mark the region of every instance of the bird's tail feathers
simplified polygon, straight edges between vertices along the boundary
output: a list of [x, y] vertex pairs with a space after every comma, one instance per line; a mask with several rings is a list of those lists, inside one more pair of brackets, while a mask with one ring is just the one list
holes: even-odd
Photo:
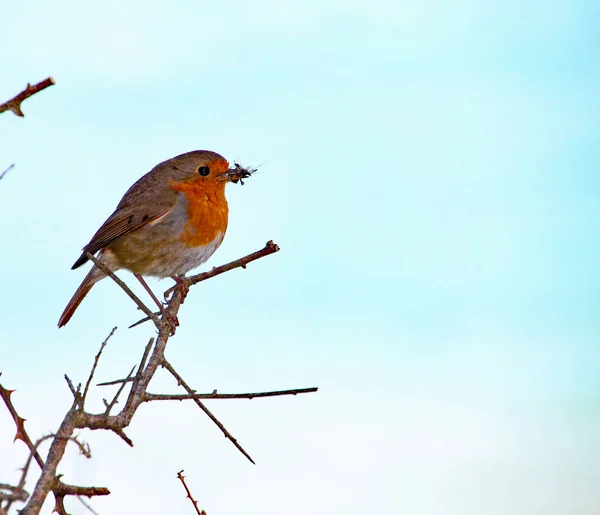
[[58, 322], [58, 328], [62, 327], [67, 324], [82, 301], [91, 289], [94, 284], [105, 277], [104, 273], [95, 266], [93, 266], [76, 291], [64, 310]]

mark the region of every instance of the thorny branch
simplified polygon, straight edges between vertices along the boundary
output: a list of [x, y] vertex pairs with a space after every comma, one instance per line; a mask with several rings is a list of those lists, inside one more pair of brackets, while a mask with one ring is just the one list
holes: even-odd
[[5, 389], [0, 383], [0, 396], [3, 400], [17, 427], [17, 431], [13, 441], [19, 440], [23, 441], [28, 448], [31, 454], [35, 459], [39, 466], [43, 468], [43, 460], [37, 451], [36, 447], [25, 430], [25, 419], [19, 416], [11, 401], [11, 396], [15, 390], [11, 390]]
[[[0, 514], [8, 513], [8, 510], [14, 501], [25, 502], [29, 495], [27, 491], [17, 485], [15, 486], [8, 484], [4, 483], [0, 483]], [[6, 500], [6, 505], [1, 504]]]
[[26, 88], [16, 96], [0, 105], [0, 113], [11, 110], [16, 115], [20, 117], [24, 117], [21, 107], [21, 103], [28, 98], [41, 91], [55, 84], [53, 77], [49, 77], [44, 80], [36, 84], [32, 85], [28, 83]]
[[[29, 82], [26, 88], [20, 93], [11, 99], [1, 104], [0, 105], [0, 113], [11, 110], [16, 115], [20, 117], [24, 117], [21, 107], [21, 103], [26, 99], [44, 89], [55, 84], [53, 77], [48, 77], [48, 78], [32, 86]], [[7, 173], [15, 166], [13, 162], [10, 166], [0, 173], [0, 180], [2, 180]]]
[[188, 487], [185, 481], [185, 476], [183, 476], [183, 470], [182, 470], [178, 472], [177, 477], [179, 478], [183, 485], [187, 494], [186, 497], [189, 498], [194, 507], [197, 514], [200, 515], [207, 515], [205, 511], [204, 510], [200, 511], [198, 507], [198, 503], [192, 496], [191, 492]]
[[[234, 269], [239, 268], [246, 269], [248, 264], [256, 260], [276, 252], [280, 250], [279, 246], [270, 239], [263, 249], [231, 262], [214, 268], [209, 271], [185, 278], [183, 278], [188, 287]], [[130, 328], [134, 327], [153, 318], [147, 313], [148, 316], [131, 325]], [[164, 293], [165, 299], [176, 290], [177, 286], [173, 286]], [[157, 316], [154, 313], [152, 315]]]
[[[81, 442], [78, 440], [78, 436], [72, 436], [68, 439], [78, 446], [80, 454], [84, 456], [89, 459], [91, 458], [91, 451], [89, 446], [86, 442]], [[22, 489], [25, 485], [26, 477], [33, 457], [32, 453], [30, 453], [22, 470], [22, 476], [18, 486]], [[56, 437], [56, 434], [49, 434], [40, 438], [36, 441], [34, 445], [35, 449], [38, 449], [41, 444], [45, 441]]]
[[[0, 515], [4, 515], [9, 512], [12, 505], [15, 501], [25, 502], [30, 495], [24, 490], [27, 475], [34, 455], [30, 452], [24, 466], [21, 469], [21, 477], [18, 484], [13, 487], [9, 485], [0, 485], [0, 489], [12, 490], [14, 494], [4, 494], [0, 491]], [[87, 458], [91, 458], [91, 452], [88, 444], [84, 442], [80, 442], [77, 436], [73, 436], [68, 438], [79, 447], [80, 453]], [[35, 442], [34, 447], [37, 450], [44, 441], [55, 437], [55, 434], [50, 434], [42, 437]], [[7, 500], [7, 503], [2, 507], [2, 500]]]
[[[254, 460], [251, 457], [224, 426], [204, 404], [198, 398], [192, 398], [197, 405], [219, 428], [223, 432], [224, 436], [230, 440], [235, 446], [251, 463], [255, 464]], [[191, 388], [166, 360], [164, 358], [162, 365], [165, 368], [171, 373], [178, 382], [189, 394], [193, 394], [194, 392]]]
[[[245, 269], [248, 264], [256, 260], [276, 252], [280, 250], [279, 246], [269, 239], [264, 248], [246, 256], [221, 266], [212, 268], [212, 270], [195, 275], [185, 279], [188, 286], [191, 286], [221, 274], [237, 268], [241, 268]], [[164, 293], [167, 295], [175, 289], [171, 288]]]
[[[34, 444], [25, 429], [24, 423], [25, 419], [19, 416], [10, 398], [14, 390], [7, 390], [0, 384], [0, 394], [13, 418], [17, 427], [17, 433], [14, 441], [18, 439], [24, 442], [30, 450], [30, 456], [22, 470], [22, 478], [16, 490], [23, 490], [32, 455], [42, 470], [42, 476], [38, 482], [38, 486], [50, 461], [56, 459], [52, 452], [52, 445], [45, 464], [37, 449], [44, 439], [53, 438], [53, 445], [58, 441], [62, 445], [63, 453], [69, 440], [76, 442], [80, 448], [81, 453], [89, 457], [89, 447], [85, 444], [81, 444], [73, 434], [73, 430], [68, 434], [61, 433], [64, 423], [56, 434], [41, 438]], [[47, 487], [43, 493], [43, 497], [34, 490], [25, 508], [21, 513], [28, 513], [27, 508], [32, 502], [34, 506], [39, 506], [38, 510], [32, 513], [38, 513], [48, 493], [52, 491], [55, 497], [55, 510], [61, 515], [67, 515], [63, 501], [65, 495], [106, 495], [110, 493], [108, 489], [95, 487], [79, 487], [63, 483], [58, 475], [46, 476], [46, 483]], [[18, 499], [9, 499], [5, 506], [0, 505], [0, 509], [7, 513], [13, 502]]]
[[196, 399], [249, 399], [267, 397], [290, 395], [294, 395], [306, 393], [312, 393], [318, 391], [318, 388], [313, 387], [311, 388], [263, 392], [231, 394], [219, 394], [216, 390], [211, 393], [167, 394], [160, 394], [146, 393], [143, 401], [180, 400], [178, 401]]
[[[57, 471], [68, 441], [78, 428], [111, 430], [133, 447], [133, 442], [125, 435], [124, 430], [130, 423], [137, 409], [142, 403], [154, 400], [178, 400], [191, 399], [200, 407], [243, 454], [251, 461], [250, 457], [216, 417], [200, 402], [201, 398], [223, 399], [228, 398], [251, 398], [314, 392], [316, 388], [242, 394], [217, 394], [216, 390], [211, 394], [197, 394], [165, 359], [164, 352], [169, 339], [173, 334], [170, 320], [176, 320], [181, 303], [181, 288], [171, 289], [172, 294], [161, 316], [156, 315], [117, 277], [92, 256], [88, 254], [89, 258], [104, 272], [115, 281], [154, 322], [158, 333], [146, 346], [134, 376], [135, 366], [126, 378], [108, 384], [120, 384], [120, 388], [110, 403], [105, 401], [106, 411], [96, 414], [85, 411], [84, 404], [103, 349], [114, 330], [103, 343], [96, 357], [83, 391], [80, 384], [75, 388], [70, 380], [66, 378], [73, 396], [73, 402], [52, 442], [45, 462], [38, 455], [42, 473], [26, 505], [22, 511], [21, 515], [37, 515], [49, 492], [53, 492], [56, 499], [55, 510], [62, 515], [66, 514], [63, 500], [66, 495], [89, 496], [109, 494], [108, 489], [95, 487], [81, 487], [62, 483]], [[205, 273], [190, 277], [186, 282], [190, 286], [238, 267], [245, 268], [248, 263], [278, 251], [279, 247], [270, 240], [263, 249]], [[148, 393], [147, 388], [159, 367], [166, 367], [186, 391], [187, 395], [164, 396]], [[19, 417], [9, 401], [10, 391], [2, 389], [6, 394], [5, 402], [16, 423], [18, 437], [24, 432], [23, 419]], [[119, 413], [111, 415], [110, 411], [127, 384], [131, 385], [125, 403]], [[29, 445], [32, 454], [36, 457], [37, 451]]]

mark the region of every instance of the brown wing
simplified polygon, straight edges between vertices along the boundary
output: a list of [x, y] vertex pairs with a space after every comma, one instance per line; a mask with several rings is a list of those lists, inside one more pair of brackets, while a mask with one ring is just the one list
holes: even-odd
[[72, 267], [72, 269], [76, 269], [88, 261], [86, 254], [88, 252], [94, 254], [118, 238], [139, 229], [147, 224], [159, 219], [170, 211], [170, 208], [161, 212], [141, 215], [128, 214], [118, 210], [104, 223], [91, 240], [84, 248], [82, 254]]
[[176, 204], [178, 193], [168, 187], [168, 183], [162, 171], [155, 169], [141, 178], [127, 191], [114, 212], [103, 224], [84, 248], [82, 254], [72, 267], [73, 270], [88, 261], [86, 252], [93, 254], [104, 248], [116, 239], [139, 229], [144, 226], [157, 220], [168, 213]]

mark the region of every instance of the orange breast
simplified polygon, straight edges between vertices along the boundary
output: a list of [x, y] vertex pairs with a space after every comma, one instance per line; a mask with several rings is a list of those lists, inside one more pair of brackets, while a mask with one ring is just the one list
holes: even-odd
[[181, 241], [190, 247], [204, 246], [214, 241], [216, 237], [225, 232], [228, 224], [228, 207], [225, 195], [225, 181], [209, 181], [205, 179], [200, 178], [181, 182], [170, 182], [170, 188], [183, 193], [187, 200], [187, 213], [188, 219], [181, 236]]

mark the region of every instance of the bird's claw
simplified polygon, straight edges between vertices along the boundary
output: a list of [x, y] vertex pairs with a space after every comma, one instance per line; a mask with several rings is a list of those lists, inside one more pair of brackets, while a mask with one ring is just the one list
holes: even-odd
[[179, 290], [181, 297], [181, 304], [183, 304], [186, 297], [189, 291], [189, 287], [185, 277], [174, 276], [170, 277], [176, 282], [176, 284], [164, 292], [164, 296], [165, 302], [168, 302], [172, 299], [168, 299], [169, 296], [173, 294], [175, 290]]
[[176, 331], [176, 329], [179, 325], [179, 321], [177, 315], [166, 312], [165, 315], [167, 322], [170, 324], [171, 328], [170, 336], [174, 335]]

